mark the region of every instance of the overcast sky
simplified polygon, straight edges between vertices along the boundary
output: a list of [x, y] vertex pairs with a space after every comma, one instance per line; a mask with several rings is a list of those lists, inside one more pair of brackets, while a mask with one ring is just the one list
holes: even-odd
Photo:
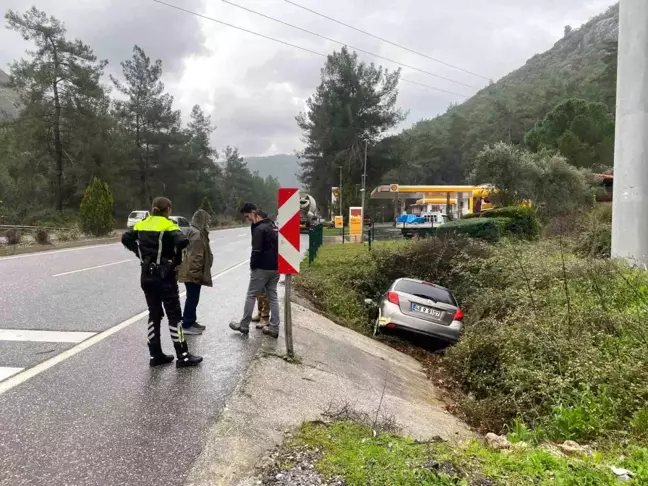
[[[79, 38], [93, 47], [97, 55], [110, 61], [107, 72], [120, 73], [119, 62], [130, 57], [133, 44], [138, 44], [153, 58], [162, 58], [166, 86], [185, 116], [196, 102], [209, 113], [217, 127], [213, 140], [215, 147], [236, 146], [246, 156], [291, 153], [301, 148], [300, 135], [293, 116], [304, 109], [305, 101], [315, 90], [324, 58], [178, 11], [149, 0], [2, 0], [2, 7], [24, 11], [33, 4], [65, 22], [70, 36]], [[562, 36], [565, 25], [579, 26], [611, 5], [610, 0], [351, 0], [293, 0], [300, 4], [445, 62], [496, 80], [523, 64], [529, 57], [548, 49]], [[469, 96], [488, 82], [384, 43], [303, 10], [282, 0], [232, 0], [232, 2], [380, 55], [475, 87], [470, 88], [409, 69], [403, 69], [403, 77], [416, 82]], [[339, 45], [263, 18], [217, 0], [164, 0], [168, 3], [325, 54], [340, 49]], [[410, 113], [402, 128], [444, 112], [450, 103], [460, 102], [465, 98], [402, 82], [398, 104]], [[29, 46], [16, 32], [0, 29], [0, 68], [7, 71], [9, 62], [20, 57]], [[399, 66], [361, 54], [362, 60], [374, 60], [391, 69]]]

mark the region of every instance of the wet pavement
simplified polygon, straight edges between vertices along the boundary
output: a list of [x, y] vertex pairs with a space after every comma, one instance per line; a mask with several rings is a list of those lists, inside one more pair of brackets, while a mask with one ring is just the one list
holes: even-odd
[[[214, 288], [204, 288], [197, 317], [208, 329], [202, 336], [188, 336], [190, 350], [206, 358], [199, 368], [177, 370], [174, 365], [152, 369], [148, 367], [145, 318], [131, 319], [146, 310], [140, 289], [137, 259], [117, 244], [0, 259], [0, 372], [23, 369], [0, 383], [0, 485], [180, 485], [203, 447], [207, 430], [214, 424], [262, 341], [268, 338], [253, 330], [247, 339], [230, 331], [227, 322], [240, 316], [248, 280], [249, 228], [212, 232]], [[31, 341], [7, 340], [13, 330], [59, 331], [62, 338], [75, 340], [76, 332], [92, 332], [91, 345], [77, 353], [84, 343], [42, 341], [37, 333]], [[165, 320], [162, 329], [164, 349], [173, 352]], [[15, 379], [43, 367], [43, 371], [22, 382]]]

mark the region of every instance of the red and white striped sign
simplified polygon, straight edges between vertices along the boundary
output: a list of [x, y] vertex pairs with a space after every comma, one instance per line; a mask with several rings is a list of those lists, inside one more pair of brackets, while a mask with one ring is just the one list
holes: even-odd
[[280, 274], [298, 274], [301, 260], [300, 245], [300, 216], [299, 191], [295, 188], [282, 188], [278, 190], [278, 213], [279, 235], [279, 245], [278, 268]]

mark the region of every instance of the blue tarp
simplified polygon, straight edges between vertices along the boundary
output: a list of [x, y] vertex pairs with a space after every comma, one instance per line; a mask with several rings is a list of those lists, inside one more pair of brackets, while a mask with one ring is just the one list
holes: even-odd
[[425, 221], [423, 217], [421, 217], [411, 214], [405, 214], [400, 216], [396, 219], [397, 224], [398, 223], [424, 223]]

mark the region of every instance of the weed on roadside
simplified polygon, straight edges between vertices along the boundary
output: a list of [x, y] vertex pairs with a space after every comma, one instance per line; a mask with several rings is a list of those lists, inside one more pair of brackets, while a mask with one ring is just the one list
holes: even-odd
[[562, 485], [566, 486], [615, 485], [620, 482], [610, 468], [611, 463], [630, 469], [636, 475], [632, 484], [641, 484], [645, 478], [640, 462], [647, 450], [633, 452], [631, 458], [621, 458], [599, 454], [579, 458], [559, 457], [540, 447], [515, 448], [509, 451], [496, 451], [474, 440], [463, 444], [454, 444], [437, 440], [420, 442], [394, 434], [384, 433], [375, 434], [370, 427], [359, 422], [346, 420], [325, 424], [320, 422], [304, 424], [292, 440], [293, 447], [307, 447], [322, 453], [314, 467], [325, 477], [343, 477], [350, 486], [383, 485], [403, 485], [519, 486], [532, 484], [543, 486]]

